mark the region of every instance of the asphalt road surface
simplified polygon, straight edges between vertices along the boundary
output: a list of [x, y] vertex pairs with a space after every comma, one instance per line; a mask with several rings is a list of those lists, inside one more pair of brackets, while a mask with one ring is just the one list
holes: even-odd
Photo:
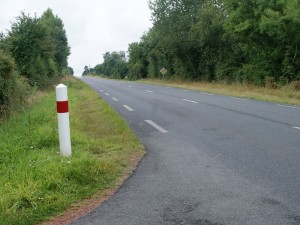
[[122, 116], [136, 133], [147, 150], [147, 154], [135, 172], [119, 190], [116, 194], [98, 208], [73, 224], [134, 225], [182, 224], [201, 225], [293, 225], [300, 224], [300, 107], [250, 100], [167, 87], [87, 77], [82, 80], [88, 84]]

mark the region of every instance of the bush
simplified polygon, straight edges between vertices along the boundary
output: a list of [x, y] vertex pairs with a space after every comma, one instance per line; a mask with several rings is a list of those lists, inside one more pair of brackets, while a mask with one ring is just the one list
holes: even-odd
[[0, 51], [0, 77], [4, 79], [8, 79], [12, 72], [15, 68], [15, 63], [12, 57], [11, 57], [6, 54], [1, 50]]
[[26, 79], [19, 76], [15, 69], [15, 64], [13, 58], [8, 55], [2, 51], [0, 51], [0, 118], [4, 117], [4, 116], [9, 114], [11, 110], [23, 108], [21, 106], [25, 105], [26, 99], [28, 95], [29, 91], [29, 87], [28, 83]]
[[0, 51], [0, 110], [4, 108], [7, 104], [9, 99], [9, 96], [12, 91], [14, 81], [12, 78], [12, 73], [15, 67], [15, 64], [13, 58], [10, 57], [2, 51]]

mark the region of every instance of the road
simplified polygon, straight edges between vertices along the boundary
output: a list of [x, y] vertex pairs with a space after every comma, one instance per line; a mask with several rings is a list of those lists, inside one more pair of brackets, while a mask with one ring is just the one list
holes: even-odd
[[291, 106], [180, 89], [132, 82], [116, 81], [87, 77], [82, 80], [89, 85], [123, 117], [138, 136], [147, 150], [147, 154], [133, 175], [125, 183], [116, 194], [94, 211], [72, 224], [139, 225], [177, 224], [208, 225], [291, 225], [300, 224], [300, 107]]

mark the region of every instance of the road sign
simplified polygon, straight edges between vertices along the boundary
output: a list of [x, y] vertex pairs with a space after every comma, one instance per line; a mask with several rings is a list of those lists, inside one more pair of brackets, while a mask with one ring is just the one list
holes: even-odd
[[167, 71], [164, 67], [159, 71], [164, 75], [168, 72]]

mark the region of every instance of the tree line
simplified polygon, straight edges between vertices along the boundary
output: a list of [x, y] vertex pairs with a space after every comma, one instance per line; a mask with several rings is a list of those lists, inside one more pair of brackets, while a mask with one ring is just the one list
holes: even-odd
[[6, 35], [0, 32], [0, 116], [14, 107], [17, 108], [24, 104], [32, 88], [46, 89], [52, 85], [65, 74], [73, 74], [73, 69], [68, 66], [67, 59], [70, 54], [70, 49], [62, 20], [58, 16], [54, 15], [51, 9], [47, 9], [40, 17], [27, 15], [23, 11], [12, 24]]
[[274, 88], [300, 79], [300, 0], [249, 0], [245, 1], [235, 0], [152, 0], [148, 2], [152, 13], [153, 27], [143, 35], [140, 41], [129, 44], [128, 53], [128, 58], [123, 57], [123, 52], [105, 53], [104, 62], [92, 69], [94, 73], [120, 78], [128, 77], [129, 79], [152, 78], [161, 78], [160, 69], [164, 67], [168, 70], [168, 77], [188, 80], [226, 82], [244, 82], [262, 86], [271, 84]]

